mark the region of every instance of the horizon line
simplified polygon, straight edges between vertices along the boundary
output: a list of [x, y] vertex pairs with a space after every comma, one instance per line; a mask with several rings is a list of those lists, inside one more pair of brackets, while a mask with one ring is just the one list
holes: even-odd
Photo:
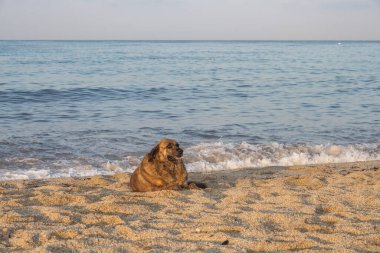
[[0, 41], [69, 41], [100, 41], [121, 41], [142, 42], [380, 42], [380, 39], [341, 39], [343, 40], [337, 39], [0, 39]]

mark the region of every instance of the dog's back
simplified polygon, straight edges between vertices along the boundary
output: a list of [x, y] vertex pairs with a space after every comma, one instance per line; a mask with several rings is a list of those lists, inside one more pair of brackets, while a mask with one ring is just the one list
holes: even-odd
[[130, 185], [133, 191], [139, 191], [137, 192], [144, 191], [150, 191], [151, 185], [145, 178], [143, 175], [144, 174], [142, 171], [141, 167], [143, 167], [143, 164], [146, 159], [146, 156], [145, 156], [142, 162], [139, 166], [133, 173], [131, 176], [130, 181]]

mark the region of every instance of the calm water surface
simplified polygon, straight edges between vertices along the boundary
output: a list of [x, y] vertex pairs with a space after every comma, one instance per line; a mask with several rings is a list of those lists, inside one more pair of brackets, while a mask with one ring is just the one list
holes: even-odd
[[185, 157], [190, 171], [202, 171], [272, 165], [305, 164], [314, 162], [347, 161], [380, 159], [380, 42], [342, 42], [202, 41], [0, 41], [0, 179], [76, 176], [113, 173], [119, 171], [130, 171], [141, 161], [141, 156], [152, 148], [157, 140], [164, 138], [176, 138], [185, 148]]

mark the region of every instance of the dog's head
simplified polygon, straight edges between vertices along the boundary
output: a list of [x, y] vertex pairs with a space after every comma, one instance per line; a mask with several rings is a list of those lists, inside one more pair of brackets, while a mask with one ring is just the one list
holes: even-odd
[[156, 159], [162, 162], [169, 161], [175, 163], [179, 160], [182, 159], [183, 151], [179, 146], [179, 144], [174, 140], [167, 139], [163, 139], [154, 147], [148, 155], [149, 157], [149, 161], [151, 162]]

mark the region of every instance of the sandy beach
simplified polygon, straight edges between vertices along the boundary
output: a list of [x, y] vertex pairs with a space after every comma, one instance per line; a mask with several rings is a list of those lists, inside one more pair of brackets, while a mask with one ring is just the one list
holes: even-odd
[[97, 176], [81, 178], [64, 178], [41, 180], [0, 181], [0, 252], [185, 252], [285, 252], [290, 251], [313, 252], [380, 252], [380, 161], [304, 166], [258, 168], [227, 172], [197, 173], [190, 173], [190, 179], [208, 184], [209, 188], [202, 190], [165, 191], [145, 193], [134, 193], [129, 189], [129, 173], [118, 174], [111, 176]]

